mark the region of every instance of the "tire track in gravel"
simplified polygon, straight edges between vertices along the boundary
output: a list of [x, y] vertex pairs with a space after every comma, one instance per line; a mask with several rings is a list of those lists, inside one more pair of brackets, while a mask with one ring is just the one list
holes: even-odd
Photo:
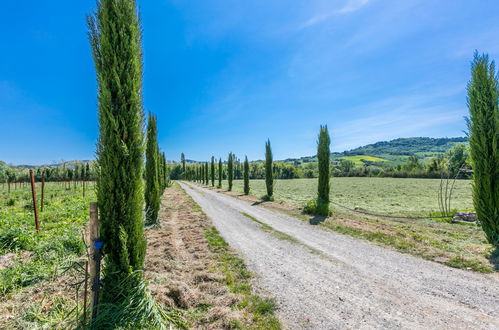
[[[264, 289], [274, 294], [279, 304], [279, 316], [289, 328], [311, 328], [324, 329], [347, 328], [380, 328], [389, 329], [412, 328], [499, 329], [499, 282], [496, 276], [488, 276], [455, 269], [376, 246], [369, 243], [309, 225], [297, 219], [192, 184], [180, 183], [186, 191], [199, 204], [231, 246], [240, 251], [248, 262], [249, 268], [259, 275], [258, 284]], [[246, 213], [273, 228], [290, 236], [313, 249], [320, 251], [320, 255], [312, 253], [301, 245], [278, 239], [261, 229], [260, 225], [241, 213]]]

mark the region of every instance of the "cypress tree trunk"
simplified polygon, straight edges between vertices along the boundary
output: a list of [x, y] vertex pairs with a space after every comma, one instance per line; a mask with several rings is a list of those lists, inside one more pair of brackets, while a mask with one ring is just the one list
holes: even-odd
[[328, 131], [327, 126], [321, 126], [319, 135], [317, 156], [318, 158], [318, 167], [319, 171], [318, 184], [317, 211], [318, 214], [325, 216], [329, 216], [329, 205], [330, 183], [330, 137]]
[[219, 158], [218, 169], [218, 188], [220, 189], [222, 188], [223, 170], [223, 166], [221, 157]]
[[144, 146], [142, 129], [144, 121], [142, 102], [142, 69], [141, 30], [139, 23], [135, 1], [131, 0], [100, 0], [95, 14], [88, 17], [89, 35], [97, 75], [99, 119], [99, 135], [97, 147], [98, 176], [97, 183], [97, 196], [100, 218], [100, 231], [105, 254], [104, 283], [102, 291], [102, 302], [119, 303], [126, 298], [113, 294], [123, 289], [120, 285], [129, 275], [131, 271], [142, 269], [146, 248], [146, 243], [143, 230], [144, 224], [142, 213], [144, 199], [142, 178]]
[[233, 154], [231, 153], [229, 153], [228, 164], [227, 168], [228, 174], [227, 172], [228, 180], [228, 191], [232, 191], [233, 179]]
[[499, 244], [499, 122], [498, 95], [498, 82], [496, 76], [495, 65], [493, 61], [489, 63], [488, 55], [480, 55], [476, 52], [472, 65], [472, 76], [468, 86], [468, 104], [470, 115], [468, 126], [470, 135], [469, 140], [473, 171], [473, 200], [477, 218], [483, 229], [489, 242], [497, 248]]
[[160, 203], [159, 167], [159, 163], [158, 156], [159, 154], [157, 142], [157, 130], [156, 117], [150, 113], [148, 120], [147, 133], [146, 160], [145, 180], [146, 178], [145, 196], [146, 224], [151, 225], [158, 224], [158, 215]]
[[213, 188], [215, 185], [215, 163], [214, 156], [212, 156], [211, 159], [211, 181]]
[[248, 195], [250, 191], [249, 180], [249, 163], [246, 155], [244, 165], [244, 174], [243, 172], [244, 180], [244, 194], [247, 195]]
[[273, 196], [273, 157], [271, 147], [270, 140], [268, 140], [265, 145], [266, 152], [265, 153], [265, 176], [267, 195], [266, 197], [271, 200]]

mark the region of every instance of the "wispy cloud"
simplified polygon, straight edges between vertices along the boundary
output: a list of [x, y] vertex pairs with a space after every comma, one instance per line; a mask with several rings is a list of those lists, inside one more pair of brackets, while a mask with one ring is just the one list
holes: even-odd
[[454, 126], [456, 135], [460, 135], [460, 131], [464, 125], [463, 117], [466, 113], [465, 105], [457, 106], [446, 102], [446, 98], [459, 92], [462, 88], [441, 89], [428, 94], [415, 94], [395, 97], [365, 105], [351, 110], [366, 115], [346, 121], [331, 129], [336, 140], [334, 150], [341, 151], [369, 143], [401, 137], [424, 136], [442, 136], [443, 127]]
[[311, 18], [300, 27], [303, 28], [317, 24], [327, 20], [332, 17], [336, 15], [341, 15], [346, 14], [357, 11], [366, 5], [371, 0], [348, 0], [344, 6], [340, 8], [324, 14], [317, 15]]

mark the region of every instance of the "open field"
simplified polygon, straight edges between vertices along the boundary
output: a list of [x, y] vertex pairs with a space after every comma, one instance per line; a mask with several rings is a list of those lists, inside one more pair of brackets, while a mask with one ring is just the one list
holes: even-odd
[[[317, 180], [313, 179], [275, 180], [275, 202], [266, 202], [262, 205], [290, 214], [303, 220], [340, 233], [370, 241], [376, 244], [394, 249], [453, 267], [484, 272], [498, 271], [499, 260], [492, 247], [486, 240], [482, 228], [476, 224], [462, 223], [452, 223], [439, 219], [394, 219], [382, 217], [371, 217], [333, 206], [334, 212], [332, 216], [326, 219], [318, 219], [301, 213], [301, 208], [307, 200], [316, 197]], [[362, 178], [333, 178], [331, 182], [332, 200], [346, 206], [383, 214], [392, 214], [408, 216], [425, 215], [438, 210], [436, 195], [440, 180], [428, 179]], [[468, 209], [472, 208], [470, 181], [456, 181], [452, 207], [460, 209]], [[235, 181], [233, 196], [256, 202], [265, 192], [265, 182], [261, 180], [251, 180], [251, 196], [241, 196], [242, 181]]]
[[[351, 208], [357, 208], [368, 211], [394, 215], [427, 215], [432, 212], [439, 212], [437, 197], [440, 183], [439, 179], [362, 178], [357, 177], [343, 177], [331, 179], [331, 200]], [[274, 193], [276, 200], [285, 201], [302, 207], [307, 201], [316, 197], [317, 189], [317, 179], [294, 179], [290, 180], [274, 180]], [[460, 210], [468, 210], [472, 208], [471, 189], [471, 180], [457, 180], [455, 186], [451, 207]], [[250, 180], [251, 194], [259, 197], [266, 194], [264, 180]], [[243, 180], [235, 180], [233, 190], [243, 192]], [[223, 187], [226, 188], [227, 182], [223, 181]]]

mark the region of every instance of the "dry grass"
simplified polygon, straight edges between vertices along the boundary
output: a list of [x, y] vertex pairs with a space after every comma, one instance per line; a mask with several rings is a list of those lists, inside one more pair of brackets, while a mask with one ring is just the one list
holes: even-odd
[[[184, 316], [193, 328], [259, 328], [255, 321], [255, 315], [251, 309], [243, 304], [247, 297], [246, 293], [234, 292], [227, 280], [227, 273], [221, 268], [220, 251], [211, 246], [213, 236], [207, 236], [207, 232], [213, 232], [212, 223], [199, 207], [177, 184], [166, 190], [163, 196], [160, 214], [161, 228], [148, 230], [148, 250], [146, 258], [146, 277], [150, 282], [150, 288], [155, 299], [169, 307], [174, 307], [183, 311]], [[240, 270], [231, 269], [233, 276], [241, 276]], [[246, 278], [244, 283], [249, 287], [250, 278]], [[229, 255], [233, 255], [233, 252], [223, 251]], [[244, 276], [248, 275], [244, 269]]]

